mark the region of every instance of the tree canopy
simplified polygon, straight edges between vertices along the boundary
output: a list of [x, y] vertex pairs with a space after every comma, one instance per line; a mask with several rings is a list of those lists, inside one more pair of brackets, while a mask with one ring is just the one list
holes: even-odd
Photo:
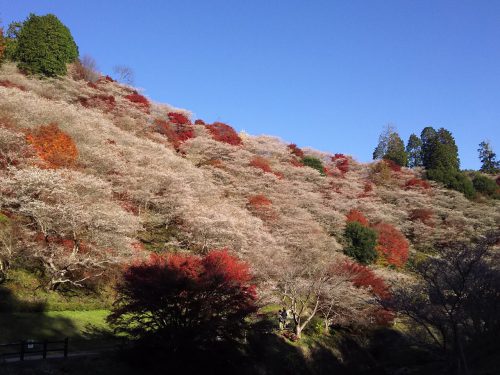
[[18, 63], [19, 68], [31, 74], [38, 74], [50, 77], [64, 75], [67, 71], [66, 64], [73, 62], [78, 58], [78, 48], [68, 28], [54, 15], [50, 14], [43, 16], [39, 16], [31, 14], [16, 34], [17, 45], [13, 57]]

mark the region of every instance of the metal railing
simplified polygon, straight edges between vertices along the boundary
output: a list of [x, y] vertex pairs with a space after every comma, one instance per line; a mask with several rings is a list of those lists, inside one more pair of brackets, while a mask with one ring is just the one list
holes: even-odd
[[[69, 338], [64, 339], [55, 341], [51, 340], [34, 341], [36, 340], [23, 340], [19, 342], [0, 344], [0, 357], [4, 362], [8, 359], [12, 359], [16, 360], [18, 357], [20, 361], [24, 361], [26, 357], [41, 356], [42, 359], [46, 359], [48, 353], [55, 352], [61, 352], [66, 359], [68, 355]], [[15, 348], [11, 352], [9, 348]]]

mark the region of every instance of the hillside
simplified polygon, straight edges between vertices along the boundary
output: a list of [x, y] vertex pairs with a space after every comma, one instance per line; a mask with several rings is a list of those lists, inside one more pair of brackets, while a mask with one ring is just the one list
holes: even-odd
[[[238, 134], [225, 124], [196, 121], [188, 110], [152, 102], [132, 88], [102, 76], [94, 83], [67, 77], [38, 79], [21, 74], [13, 63], [4, 63], [0, 69], [0, 219], [10, 223], [10, 232], [4, 233], [1, 259], [3, 278], [9, 279], [9, 271], [23, 269], [34, 274], [42, 287], [51, 289], [91, 287], [112, 281], [121, 267], [147, 257], [152, 252], [188, 252], [205, 255], [209, 250], [225, 248], [249, 263], [256, 277], [261, 304], [280, 303], [283, 286], [291, 279], [305, 279], [318, 266], [344, 262], [346, 215], [360, 211], [375, 229], [389, 223], [409, 241], [409, 259], [394, 263], [382, 255], [370, 268], [390, 286], [411, 278], [408, 267], [453, 241], [467, 240], [500, 226], [500, 200], [468, 200], [460, 193], [422, 179], [422, 170], [403, 168], [381, 161], [367, 164], [357, 162], [353, 156], [334, 155], [311, 149], [300, 149], [276, 137]], [[307, 157], [319, 158], [324, 168], [311, 168]], [[357, 140], [346, 140], [346, 149]]]
[[[374, 172], [373, 164], [360, 164], [351, 157], [346, 158], [347, 171], [343, 173], [329, 154], [307, 149], [304, 154], [320, 158], [328, 171], [325, 177], [312, 168], [300, 166], [287, 144], [278, 138], [240, 134], [243, 144], [235, 146], [215, 140], [206, 126], [189, 124], [190, 138], [180, 143], [177, 150], [159, 128], [158, 120], [175, 126], [175, 121], [169, 120], [169, 112], [190, 116], [188, 111], [156, 103], [141, 105], [126, 99], [133, 89], [104, 79], [95, 85], [67, 78], [38, 80], [25, 77], [10, 63], [1, 69], [0, 81], [13, 83], [12, 87], [0, 87], [0, 107], [2, 123], [2, 209], [14, 214], [40, 214], [40, 227], [32, 229], [69, 236], [71, 231], [68, 222], [57, 213], [76, 214], [71, 205], [88, 208], [89, 214], [101, 220], [86, 240], [104, 246], [113, 245], [131, 253], [138, 243], [157, 251], [174, 248], [204, 252], [212, 248], [228, 247], [250, 262], [258, 272], [268, 268], [273, 260], [283, 264], [294, 263], [315, 254], [340, 252], [346, 213], [353, 209], [361, 210], [371, 222], [389, 223], [400, 229], [411, 242], [412, 254], [453, 238], [467, 238], [498, 226], [500, 213], [498, 201], [475, 202], [467, 200], [459, 193], [443, 189], [432, 182], [430, 188], [408, 185], [408, 181], [419, 177], [419, 172], [407, 169], [388, 175]], [[49, 168], [30, 148], [25, 136], [41, 126], [55, 124], [74, 141], [79, 154], [74, 163], [66, 168]], [[48, 204], [30, 190], [43, 188], [68, 198], [40, 209], [37, 204]], [[417, 209], [430, 209], [432, 225], [414, 218]], [[6, 186], [14, 186], [15, 197], [5, 191]], [[255, 195], [270, 201], [255, 203]]]

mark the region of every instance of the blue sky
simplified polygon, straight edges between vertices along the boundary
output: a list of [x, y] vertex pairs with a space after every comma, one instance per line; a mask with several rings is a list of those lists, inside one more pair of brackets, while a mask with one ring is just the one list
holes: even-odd
[[388, 123], [394, 124], [405, 141], [412, 132], [419, 134], [424, 126], [444, 127], [452, 131], [458, 144], [463, 168], [478, 168], [477, 148], [482, 139], [489, 139], [500, 158], [500, 1], [378, 0], [308, 0], [251, 0], [186, 0], [178, 1], [156, 0], [77, 1], [59, 0], [0, 0], [0, 17], [4, 25], [14, 20], [24, 20], [30, 12], [38, 14], [54, 13], [70, 28], [82, 54], [90, 54], [95, 58], [101, 71], [111, 74], [113, 65], [122, 64], [133, 68], [138, 86], [153, 100], [188, 109], [206, 121], [223, 121], [251, 134], [270, 134], [298, 144], [327, 151], [348, 153], [362, 161], [369, 161], [381, 130]]

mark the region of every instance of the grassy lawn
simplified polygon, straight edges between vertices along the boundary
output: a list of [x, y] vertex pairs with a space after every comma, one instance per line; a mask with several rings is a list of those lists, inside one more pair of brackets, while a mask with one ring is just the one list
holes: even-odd
[[110, 345], [117, 342], [105, 320], [110, 311], [106, 310], [91, 310], [89, 311], [57, 311], [26, 313], [22, 312], [6, 313], [0, 313], [0, 343], [18, 342], [23, 339], [30, 339], [41, 340], [46, 339], [59, 340], [69, 336], [71, 350], [85, 350]]

